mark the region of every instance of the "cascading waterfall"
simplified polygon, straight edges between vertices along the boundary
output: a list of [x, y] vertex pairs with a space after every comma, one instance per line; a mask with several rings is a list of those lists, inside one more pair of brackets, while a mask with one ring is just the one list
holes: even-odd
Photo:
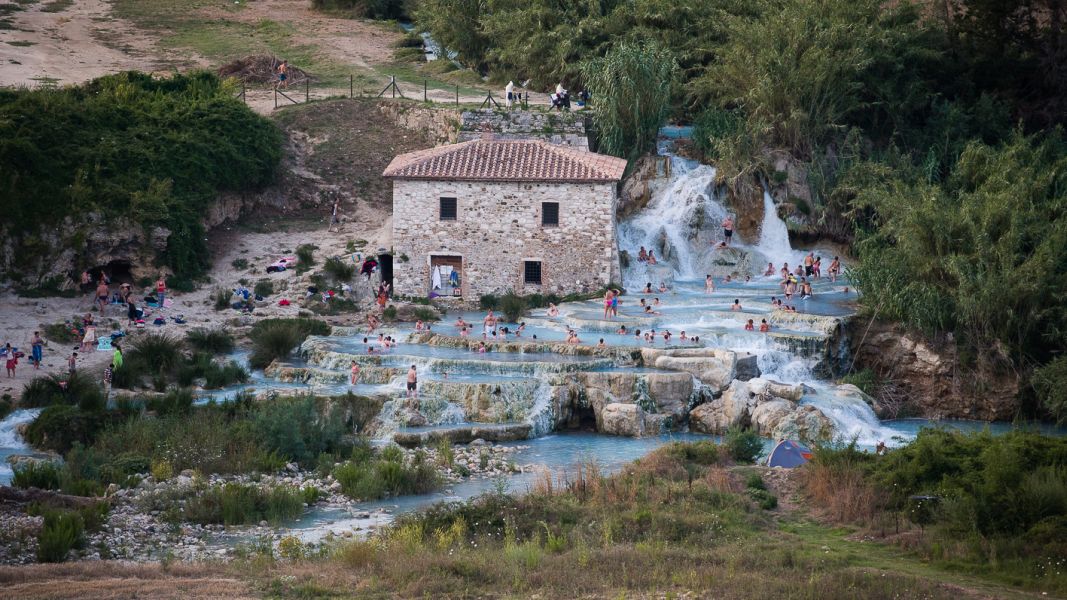
[[[619, 247], [631, 253], [630, 267], [625, 274], [624, 286], [633, 289], [643, 287], [646, 282], [667, 278], [674, 279], [692, 279], [698, 277], [711, 242], [710, 233], [717, 228], [727, 213], [716, 192], [715, 185], [716, 170], [711, 166], [669, 155], [671, 174], [668, 183], [654, 194], [645, 208], [618, 226]], [[642, 246], [656, 253], [661, 265], [671, 269], [656, 269], [636, 260], [637, 250]]]

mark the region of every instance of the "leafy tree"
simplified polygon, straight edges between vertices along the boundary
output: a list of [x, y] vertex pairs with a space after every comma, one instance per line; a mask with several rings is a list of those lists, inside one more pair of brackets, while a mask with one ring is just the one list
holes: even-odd
[[615, 46], [604, 58], [590, 60], [582, 66], [583, 75], [594, 100], [592, 104], [600, 137], [601, 148], [608, 153], [624, 157], [635, 157], [653, 147], [658, 129], [668, 114], [678, 66], [671, 51], [655, 42], [626, 43]]

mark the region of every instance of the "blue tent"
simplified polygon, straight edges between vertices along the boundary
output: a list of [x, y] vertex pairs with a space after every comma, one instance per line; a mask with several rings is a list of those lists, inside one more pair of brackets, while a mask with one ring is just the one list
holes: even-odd
[[812, 455], [811, 450], [802, 444], [798, 442], [790, 440], [782, 440], [777, 443], [768, 456], [767, 465], [771, 467], [776, 467], [795, 468], [809, 461]]

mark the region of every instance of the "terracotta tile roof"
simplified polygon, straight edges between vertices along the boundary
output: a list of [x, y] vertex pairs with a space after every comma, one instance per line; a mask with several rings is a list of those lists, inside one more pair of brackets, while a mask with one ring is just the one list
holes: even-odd
[[538, 182], [613, 182], [622, 179], [627, 160], [553, 144], [539, 140], [503, 140], [479, 139], [400, 155], [395, 157], [384, 171], [383, 176], [400, 179]]

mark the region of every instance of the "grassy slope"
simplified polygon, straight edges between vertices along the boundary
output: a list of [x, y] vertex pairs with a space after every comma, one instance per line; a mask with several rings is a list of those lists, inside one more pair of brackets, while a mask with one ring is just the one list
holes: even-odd
[[252, 554], [229, 565], [123, 566], [108, 563], [0, 568], [0, 581], [9, 597], [120, 597], [136, 583], [168, 579], [175, 589], [204, 590], [212, 580], [239, 594], [286, 598], [488, 597], [493, 598], [668, 598], [691, 597], [744, 598], [1018, 598], [1035, 596], [984, 578], [953, 573], [918, 561], [896, 547], [849, 539], [854, 531], [820, 525], [777, 476], [763, 472], [773, 491], [784, 498], [783, 508], [764, 512], [749, 501], [744, 487], [753, 470], [724, 467], [719, 460], [670, 457], [661, 452], [639, 462], [618, 476], [604, 479], [589, 471], [548, 487], [543, 479], [527, 497], [515, 499], [492, 496], [464, 509], [431, 511], [428, 517], [408, 518], [377, 541], [341, 543], [331, 555], [282, 560], [270, 553]]

